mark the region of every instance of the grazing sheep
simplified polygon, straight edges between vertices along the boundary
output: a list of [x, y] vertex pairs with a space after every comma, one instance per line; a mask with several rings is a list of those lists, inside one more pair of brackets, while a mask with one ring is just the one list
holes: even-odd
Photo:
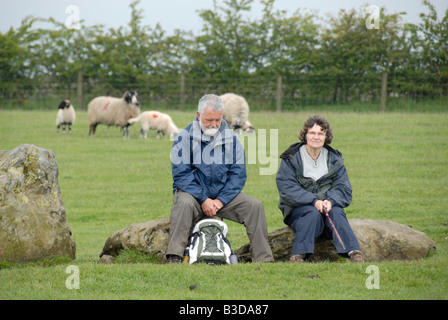
[[145, 111], [137, 117], [131, 119], [127, 122], [131, 125], [137, 122], [140, 122], [142, 127], [140, 135], [141, 138], [147, 138], [147, 133], [149, 129], [157, 130], [157, 140], [160, 136], [160, 133], [170, 135], [171, 138], [173, 138], [179, 133], [179, 129], [174, 123], [171, 117], [167, 114], [156, 111]]
[[95, 97], [88, 105], [89, 135], [95, 135], [96, 131], [96, 126], [99, 124], [103, 124], [109, 126], [120, 126], [123, 130], [123, 138], [129, 138], [129, 125], [128, 120], [132, 118], [136, 117], [140, 114], [140, 110], [137, 92], [132, 91], [130, 92], [126, 91], [122, 98], [118, 98], [106, 96]]
[[69, 133], [71, 136], [72, 132], [72, 125], [75, 123], [76, 117], [75, 109], [73, 107], [70, 101], [70, 100], [67, 99], [62, 101], [58, 107], [58, 111], [56, 119], [56, 126], [57, 128], [56, 133], [58, 133], [61, 126], [62, 124], [63, 134], [65, 134], [65, 130], [67, 124], [69, 128]]
[[246, 130], [247, 133], [251, 132], [255, 129], [248, 120], [249, 114], [249, 106], [246, 100], [241, 96], [237, 95], [233, 93], [227, 93], [220, 96], [224, 104], [223, 118], [227, 123], [229, 127], [235, 130], [235, 133], [240, 134], [242, 130]]

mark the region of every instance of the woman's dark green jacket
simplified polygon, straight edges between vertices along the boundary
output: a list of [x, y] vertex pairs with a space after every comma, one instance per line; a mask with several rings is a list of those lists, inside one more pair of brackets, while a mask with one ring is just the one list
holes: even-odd
[[300, 142], [290, 146], [280, 157], [282, 160], [276, 178], [277, 187], [279, 192], [279, 207], [282, 212], [285, 220], [294, 207], [313, 204], [318, 200], [329, 200], [333, 206], [348, 207], [352, 200], [352, 189], [344, 163], [344, 160], [341, 153], [327, 145], [323, 145], [328, 151], [328, 173], [316, 181], [311, 178], [307, 178], [303, 176], [303, 167], [299, 149], [304, 143]]

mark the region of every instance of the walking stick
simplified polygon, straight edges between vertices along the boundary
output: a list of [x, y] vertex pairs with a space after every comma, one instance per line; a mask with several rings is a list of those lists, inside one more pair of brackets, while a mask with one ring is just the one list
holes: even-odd
[[324, 206], [323, 208], [323, 212], [327, 218], [337, 238], [339, 242], [343, 248], [345, 250], [346, 250], [345, 246], [335, 227], [333, 222], [330, 217], [326, 208]]

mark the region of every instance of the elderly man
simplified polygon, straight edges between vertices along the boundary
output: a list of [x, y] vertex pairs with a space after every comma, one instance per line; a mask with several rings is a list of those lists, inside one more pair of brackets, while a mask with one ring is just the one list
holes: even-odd
[[260, 201], [241, 192], [245, 184], [246, 179], [245, 154], [241, 144], [222, 118], [223, 110], [223, 103], [218, 96], [210, 94], [200, 98], [196, 119], [192, 123], [179, 133], [173, 145], [171, 153], [174, 198], [170, 219], [170, 236], [166, 255], [168, 263], [180, 263], [192, 228], [197, 222], [206, 217], [220, 217], [245, 225], [247, 234], [251, 242], [251, 253], [253, 262], [266, 262], [274, 260], [267, 238], [267, 229], [264, 208]]

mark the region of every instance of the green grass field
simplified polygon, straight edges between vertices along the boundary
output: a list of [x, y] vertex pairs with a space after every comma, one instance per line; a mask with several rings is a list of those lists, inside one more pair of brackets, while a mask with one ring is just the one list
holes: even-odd
[[[172, 185], [170, 156], [171, 142], [168, 138], [157, 140], [153, 130], [146, 141], [139, 138], [140, 124], [131, 127], [131, 139], [124, 140], [119, 128], [99, 126], [96, 137], [88, 137], [87, 113], [78, 112], [72, 136], [56, 135], [55, 120], [57, 111], [0, 111], [0, 149], [12, 149], [23, 143], [30, 143], [54, 151], [59, 167], [59, 182], [69, 223], [77, 246], [76, 260], [57, 259], [27, 263], [0, 262], [0, 299], [193, 299], [284, 300], [307, 299], [435, 299], [444, 300], [448, 298], [448, 219], [447, 214], [448, 200], [448, 113], [341, 113], [323, 112], [333, 126], [335, 137], [331, 146], [343, 152], [354, 193], [353, 203], [346, 211], [349, 218], [364, 218], [396, 221], [424, 232], [436, 242], [436, 252], [427, 258], [417, 261], [352, 264], [346, 261], [294, 265], [287, 263], [257, 264], [244, 264], [214, 267], [205, 265], [165, 265], [152, 262], [145, 257], [132, 252], [121, 256], [114, 264], [106, 265], [97, 263], [106, 239], [113, 233], [132, 224], [160, 218], [169, 217], [172, 199]], [[267, 129], [268, 139], [273, 138], [270, 129], [278, 129], [278, 139], [267, 153], [275, 159], [291, 144], [297, 142], [297, 133], [308, 116], [315, 113], [310, 111], [295, 113], [251, 113], [251, 122], [259, 129]], [[248, 178], [243, 191], [261, 200], [265, 206], [269, 232], [283, 227], [282, 215], [277, 207], [278, 197], [274, 175], [260, 175], [260, 169], [270, 166], [257, 158], [255, 163], [247, 164]], [[229, 239], [234, 249], [248, 242], [244, 227], [229, 221]], [[79, 267], [80, 289], [69, 290], [66, 286], [66, 269], [70, 264]], [[369, 274], [365, 271], [370, 264], [378, 266], [380, 274], [380, 289], [367, 289], [366, 284]], [[181, 129], [193, 120], [194, 112], [171, 111], [172, 118]], [[196, 285], [194, 290], [189, 289], [192, 284]]]

